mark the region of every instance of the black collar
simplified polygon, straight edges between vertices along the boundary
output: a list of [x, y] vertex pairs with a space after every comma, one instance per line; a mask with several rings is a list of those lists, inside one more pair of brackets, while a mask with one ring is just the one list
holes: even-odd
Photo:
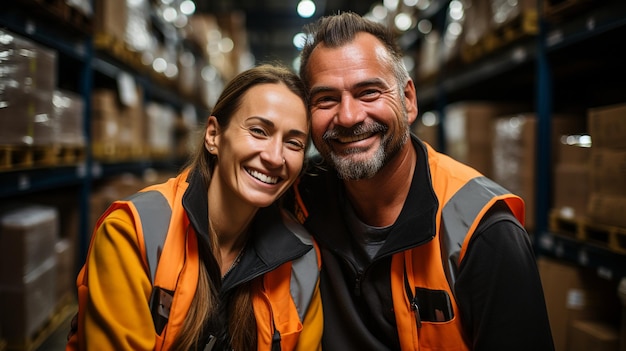
[[[324, 165], [315, 169], [315, 174], [307, 173], [300, 182], [299, 189], [309, 213], [305, 225], [319, 242], [328, 249], [335, 251], [339, 255], [352, 256], [352, 248], [348, 226], [346, 222], [341, 203], [346, 199], [344, 187], [342, 181], [330, 167]], [[393, 225], [385, 243], [378, 253], [377, 257], [385, 256], [423, 244], [433, 239], [436, 231], [436, 214], [438, 206], [438, 201], [432, 186], [427, 151], [423, 143], [413, 135], [411, 141], [417, 152], [417, 160], [413, 177], [407, 198], [399, 217]]]
[[[234, 286], [241, 284], [276, 268], [282, 264], [300, 257], [310, 250], [313, 246], [305, 244], [296, 237], [283, 223], [279, 206], [275, 204], [266, 208], [261, 208], [257, 213], [251, 224], [249, 241], [246, 246], [240, 262], [233, 269], [223, 281], [222, 290], [227, 290]], [[191, 171], [187, 179], [189, 185], [183, 196], [182, 202], [190, 222], [197, 234], [199, 249], [202, 255], [211, 255], [210, 244], [208, 233], [208, 190], [202, 182], [198, 172]], [[215, 271], [216, 259], [204, 259], [210, 272]], [[211, 279], [217, 284], [214, 274]]]

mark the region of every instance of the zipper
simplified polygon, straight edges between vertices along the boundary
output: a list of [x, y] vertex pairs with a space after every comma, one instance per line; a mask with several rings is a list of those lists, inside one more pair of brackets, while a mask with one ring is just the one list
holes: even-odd
[[404, 273], [404, 283], [407, 296], [410, 303], [410, 307], [412, 311], [413, 311], [415, 315], [416, 325], [419, 330], [422, 326], [417, 294], [414, 294], [410, 286], [405, 266]]

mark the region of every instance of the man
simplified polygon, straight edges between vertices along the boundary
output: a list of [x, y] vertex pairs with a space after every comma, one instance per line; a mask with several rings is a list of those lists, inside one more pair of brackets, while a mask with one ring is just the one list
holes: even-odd
[[325, 161], [306, 174], [294, 188], [292, 209], [321, 245], [323, 269], [321, 281], [324, 321], [323, 349], [330, 350], [554, 350], [538, 271], [528, 235], [520, 223], [525, 213], [522, 200], [468, 167], [437, 152], [410, 133], [410, 126], [418, 114], [415, 86], [402, 63], [400, 51], [392, 34], [382, 27], [351, 12], [323, 18], [306, 28], [310, 38], [302, 52], [300, 74], [310, 92], [313, 142]]

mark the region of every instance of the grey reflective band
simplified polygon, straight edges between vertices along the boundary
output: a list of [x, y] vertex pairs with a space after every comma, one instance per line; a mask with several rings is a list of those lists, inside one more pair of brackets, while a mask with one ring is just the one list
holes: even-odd
[[146, 251], [146, 256], [149, 266], [151, 282], [154, 283], [157, 266], [160, 254], [163, 248], [169, 227], [172, 211], [166, 199], [163, 194], [157, 191], [147, 191], [134, 194], [125, 200], [132, 202], [138, 213], [141, 223], [144, 239]]
[[[296, 306], [301, 322], [304, 322], [304, 316], [312, 299], [313, 294], [317, 283], [319, 273], [318, 268], [317, 254], [315, 249], [311, 249], [306, 254], [292, 262], [292, 270], [290, 286], [290, 292]], [[309, 245], [313, 245], [310, 235], [307, 231], [291, 214], [284, 210], [282, 212], [283, 221], [286, 227], [299, 239], [305, 244]], [[316, 280], [311, 278], [316, 276]]]
[[471, 226], [482, 209], [496, 196], [502, 195], [510, 193], [506, 189], [489, 179], [481, 176], [471, 180], [458, 190], [446, 204], [442, 210], [441, 229], [441, 241], [444, 248], [450, 269], [448, 278], [452, 288], [454, 285], [454, 280], [460, 254], [461, 248]]

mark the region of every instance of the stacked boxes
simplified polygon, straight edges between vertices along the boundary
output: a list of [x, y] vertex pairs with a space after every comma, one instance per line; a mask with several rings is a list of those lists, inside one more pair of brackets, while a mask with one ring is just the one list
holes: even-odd
[[[588, 269], [558, 260], [543, 257], [538, 259], [538, 266], [541, 278], [553, 338], [556, 351], [583, 350], [576, 343], [591, 339], [598, 334], [597, 330], [609, 330], [596, 339], [608, 341], [609, 344], [614, 342], [614, 326], [619, 318], [619, 308], [620, 303], [616, 293], [616, 285], [614, 281], [604, 280]], [[587, 350], [596, 350], [596, 348], [588, 348]]]
[[0, 317], [0, 326], [9, 344], [21, 344], [30, 339], [48, 320], [54, 312], [57, 305], [56, 293], [57, 265], [57, 257], [54, 248], [57, 242], [59, 231], [58, 214], [56, 208], [40, 205], [26, 205], [0, 213], [0, 309], [2, 313]]
[[0, 126], [0, 146], [40, 146], [59, 145], [83, 147], [85, 143], [85, 135], [83, 125], [83, 99], [77, 94], [57, 89], [57, 66], [57, 53], [26, 39], [6, 31], [0, 30]]
[[626, 183], [626, 142], [626, 104], [621, 104], [595, 108], [588, 110], [588, 123], [593, 145], [591, 155], [591, 192], [588, 213], [590, 219], [597, 223], [617, 227], [626, 227]]
[[[537, 153], [543, 150], [537, 150], [537, 118], [533, 113], [497, 117], [495, 121], [495, 130], [493, 150], [493, 179], [510, 191], [522, 197], [526, 204], [526, 220], [525, 226], [527, 230], [535, 230], [535, 225], [537, 169]], [[584, 129], [583, 122], [576, 116], [557, 115], [552, 117], [551, 124], [551, 147], [553, 151], [551, 155], [552, 162], [557, 163], [559, 155], [556, 151], [561, 135], [574, 133]]]
[[111, 89], [99, 89], [94, 91], [92, 95], [92, 136], [91, 140], [94, 157], [101, 160], [119, 160], [136, 159], [145, 154], [144, 132], [145, 122], [142, 90], [137, 87], [135, 96], [130, 103], [123, 104], [116, 91]]
[[559, 217], [570, 219], [582, 219], [586, 217], [587, 207], [589, 199], [590, 186], [590, 159], [591, 147], [590, 136], [583, 134], [573, 134], [571, 135], [563, 135], [558, 144], [558, 162], [555, 163], [553, 180], [554, 200], [553, 207]]
[[56, 130], [56, 126], [53, 122], [53, 113], [52, 96], [57, 83], [56, 70], [57, 53], [52, 50], [40, 46], [29, 40], [22, 38], [7, 31], [0, 30], [0, 126], [0, 145], [36, 145], [49, 144], [53, 140]]
[[72, 92], [56, 89], [53, 94], [53, 115], [56, 125], [58, 126], [54, 143], [62, 145], [84, 147], [86, 142], [84, 126], [84, 100], [80, 95]]
[[517, 112], [520, 107], [514, 105], [475, 101], [463, 101], [446, 106], [444, 112], [445, 150], [449, 155], [457, 160], [475, 168], [487, 177], [492, 177], [493, 171], [492, 149], [493, 145], [493, 121], [497, 116]]

